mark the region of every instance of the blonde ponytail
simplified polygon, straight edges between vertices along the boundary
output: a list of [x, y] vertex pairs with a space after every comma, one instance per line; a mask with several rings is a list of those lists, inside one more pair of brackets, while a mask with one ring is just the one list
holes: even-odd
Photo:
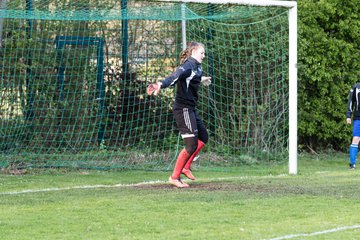
[[180, 53], [180, 64], [183, 64], [185, 61], [189, 56], [189, 52], [188, 48], [184, 50]]

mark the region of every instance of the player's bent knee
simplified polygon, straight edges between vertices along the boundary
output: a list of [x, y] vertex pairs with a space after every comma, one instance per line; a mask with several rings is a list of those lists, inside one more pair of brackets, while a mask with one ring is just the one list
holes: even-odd
[[199, 139], [201, 138], [198, 139], [203, 142], [205, 144], [207, 144], [208, 140], [208, 138]]
[[197, 147], [197, 145], [195, 146], [185, 146], [186, 151], [191, 155], [196, 151]]
[[197, 138], [189, 138], [185, 139], [185, 148], [187, 152], [191, 155], [195, 152], [198, 146]]

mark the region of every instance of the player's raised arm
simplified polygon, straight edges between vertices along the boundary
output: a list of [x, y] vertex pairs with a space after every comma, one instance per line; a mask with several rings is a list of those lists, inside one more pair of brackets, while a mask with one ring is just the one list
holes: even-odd
[[186, 78], [190, 76], [191, 74], [191, 69], [183, 68], [185, 67], [181, 66], [177, 68], [175, 72], [174, 72], [169, 76], [162, 81], [160, 82], [150, 84], [147, 88], [147, 94], [150, 95], [152, 94], [157, 95], [161, 88], [173, 87], [181, 76], [181, 78]]

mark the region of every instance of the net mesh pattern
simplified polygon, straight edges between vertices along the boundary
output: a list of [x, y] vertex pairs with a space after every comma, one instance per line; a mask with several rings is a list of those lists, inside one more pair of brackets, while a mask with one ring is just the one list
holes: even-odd
[[183, 144], [176, 127], [172, 113], [174, 89], [165, 89], [157, 96], [146, 96], [146, 85], [162, 80], [174, 71], [179, 64], [179, 56], [183, 46], [182, 21], [186, 21], [186, 40], [203, 42], [206, 47], [206, 58], [203, 63], [204, 75], [212, 76], [212, 86], [201, 87], [198, 110], [206, 125], [210, 136], [209, 142], [194, 165], [200, 167], [229, 167], [241, 164], [278, 160], [286, 160], [288, 143], [288, 32], [287, 9], [280, 8], [231, 5], [165, 3], [160, 1], [151, 1], [79, 0], [75, 1], [57, 0], [14, 0], [0, 2], [0, 91], [0, 167], [50, 167], [152, 169], [166, 170], [171, 168]]

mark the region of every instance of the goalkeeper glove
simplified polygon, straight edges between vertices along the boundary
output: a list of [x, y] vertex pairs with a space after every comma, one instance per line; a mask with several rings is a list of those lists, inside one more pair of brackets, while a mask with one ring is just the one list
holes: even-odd
[[161, 86], [161, 83], [159, 82], [151, 84], [147, 87], [147, 94], [150, 95], [154, 93], [154, 95], [157, 95], [160, 90]]
[[211, 77], [201, 77], [201, 84], [205, 86], [209, 86], [211, 83]]

